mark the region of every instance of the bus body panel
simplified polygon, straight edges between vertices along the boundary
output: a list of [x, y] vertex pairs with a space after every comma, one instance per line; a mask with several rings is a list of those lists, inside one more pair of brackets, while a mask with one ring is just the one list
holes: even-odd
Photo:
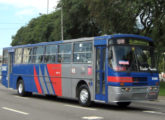
[[93, 77], [93, 68], [92, 64], [85, 64], [79, 63], [81, 64], [76, 63], [78, 64], [72, 64], [72, 68], [71, 66], [70, 71], [72, 75], [72, 97], [75, 98], [76, 96], [76, 88], [79, 82], [81, 81], [85, 81], [88, 86], [90, 90], [91, 97], [93, 98], [94, 93], [93, 90], [93, 82], [94, 84]]
[[[76, 98], [76, 89], [78, 82], [80, 82], [82, 80], [86, 82], [89, 86], [90, 91], [92, 91], [93, 87], [92, 76], [92, 65], [90, 64], [82, 64], [78, 65], [64, 64], [63, 65], [59, 64], [37, 64], [39, 65], [33, 64], [23, 64], [19, 65], [14, 65], [13, 68], [13, 74], [11, 85], [10, 87], [14, 89], [17, 89], [17, 82], [20, 77], [24, 82], [25, 86], [25, 91], [32, 92], [34, 92], [42, 94], [47, 94], [60, 96], [70, 98]], [[92, 95], [95, 93], [91, 92], [91, 96]]]
[[[108, 99], [109, 101], [107, 102], [128, 102], [142, 100], [156, 100], [158, 97], [158, 92], [159, 94], [158, 89], [159, 91], [158, 87], [157, 90], [153, 91], [150, 90], [150, 87], [156, 87], [154, 86], [134, 86], [136, 87], [128, 86], [119, 87], [115, 86], [108, 86]], [[130, 91], [129, 92], [125, 91], [122, 90], [124, 89], [128, 89], [129, 87]]]
[[3, 64], [2, 67], [2, 84], [6, 87], [8, 87], [8, 83], [7, 79], [8, 79], [7, 75], [8, 67], [6, 64]]
[[[159, 91], [159, 85], [158, 87], [159, 82], [159, 78], [157, 73], [139, 72], [115, 72], [111, 69], [109, 67], [108, 72], [108, 77], [107, 75], [108, 84], [108, 102], [125, 102], [137, 100], [153, 100], [157, 99]], [[129, 89], [129, 91], [126, 91], [126, 89]], [[122, 82], [122, 86], [121, 84]]]

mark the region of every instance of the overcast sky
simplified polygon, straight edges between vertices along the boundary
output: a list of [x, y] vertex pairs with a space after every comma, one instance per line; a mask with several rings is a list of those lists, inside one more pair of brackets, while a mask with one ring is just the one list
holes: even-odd
[[49, 13], [55, 10], [55, 8], [59, 0], [0, 0], [0, 56], [2, 53], [2, 48], [7, 47], [9, 47], [12, 40], [11, 37], [16, 34], [17, 30], [21, 27], [26, 25], [32, 18], [38, 17], [40, 13], [42, 14], [46, 14], [47, 12], [47, 1], [49, 1]]

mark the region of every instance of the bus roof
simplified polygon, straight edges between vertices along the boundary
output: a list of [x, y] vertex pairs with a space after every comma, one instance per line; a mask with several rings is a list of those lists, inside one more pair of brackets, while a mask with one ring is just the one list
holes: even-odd
[[84, 41], [95, 40], [93, 39], [98, 40], [98, 39], [101, 40], [106, 39], [121, 38], [128, 38], [126, 37], [132, 38], [136, 38], [146, 40], [149, 42], [153, 42], [151, 38], [143, 36], [131, 34], [115, 34], [111, 35], [107, 35], [94, 37], [89, 37], [83, 38], [73, 39], [61, 41], [46, 42], [44, 42], [33, 44], [20, 45], [11, 47], [6, 47], [2, 49], [9, 49], [7, 50], [18, 48], [25, 47], [29, 47], [40, 46], [45, 45], [58, 44], [71, 42], [75, 41], [74, 42], [78, 41], [76, 42], [80, 41]]
[[153, 42], [153, 40], [151, 38], [143, 36], [132, 34], [115, 34], [113, 35], [109, 35], [94, 37], [97, 39], [107, 39], [120, 38], [136, 38], [144, 40], [147, 40], [149, 42]]
[[75, 41], [73, 42], [80, 41], [87, 41], [92, 40], [95, 38], [93, 37], [87, 37], [85, 38], [71, 39], [62, 41], [58, 41], [46, 42], [42, 42], [34, 44], [33, 44], [19, 45], [11, 47], [6, 47], [2, 49], [12, 49], [26, 47], [31, 47], [38, 46], [47, 45], [56, 44], [67, 43], [71, 42]]

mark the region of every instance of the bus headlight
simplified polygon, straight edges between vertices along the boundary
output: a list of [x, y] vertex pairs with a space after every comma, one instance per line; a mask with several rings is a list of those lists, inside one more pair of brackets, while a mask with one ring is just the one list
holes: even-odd
[[157, 87], [149, 87], [149, 91], [158, 91], [160, 89]]

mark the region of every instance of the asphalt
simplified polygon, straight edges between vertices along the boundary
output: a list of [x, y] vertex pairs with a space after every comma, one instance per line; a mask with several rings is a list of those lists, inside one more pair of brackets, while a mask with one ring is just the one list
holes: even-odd
[[105, 104], [101, 104], [99, 103], [95, 104], [91, 107], [81, 107], [78, 103], [77, 101], [62, 98], [52, 97], [47, 97], [42, 95], [34, 94], [33, 96], [29, 97], [22, 97], [18, 96], [15, 90], [9, 89], [6, 88], [1, 85], [0, 86], [0, 120], [164, 120], [165, 116], [165, 97], [160, 96], [158, 100], [156, 101], [135, 102], [131, 104], [128, 108], [120, 108], [113, 104], [109, 105]]

